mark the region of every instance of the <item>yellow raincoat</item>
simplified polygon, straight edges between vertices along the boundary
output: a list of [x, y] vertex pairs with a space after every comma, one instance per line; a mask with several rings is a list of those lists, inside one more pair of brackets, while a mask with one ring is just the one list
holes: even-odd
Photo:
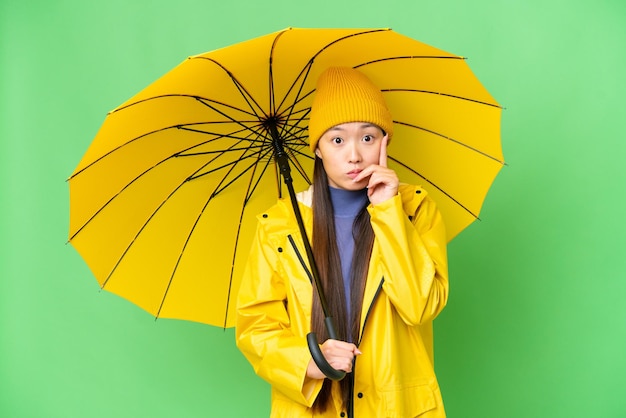
[[[445, 417], [441, 394], [434, 372], [432, 321], [446, 305], [448, 294], [448, 283], [445, 229], [440, 214], [424, 189], [416, 186], [401, 185], [397, 196], [377, 205], [368, 207], [375, 238], [365, 290], [361, 319], [361, 334], [357, 345], [362, 353], [356, 358], [354, 366], [354, 418], [408, 417]], [[256, 373], [272, 385], [271, 417], [314, 417], [311, 407], [322, 385], [322, 380], [306, 379], [306, 369], [311, 358], [306, 339], [310, 326], [313, 287], [302, 264], [306, 258], [300, 235], [289, 200], [282, 200], [259, 217], [258, 229], [238, 296], [236, 331], [237, 345], [252, 365]], [[310, 235], [312, 219], [311, 200], [312, 190], [297, 194], [304, 221]], [[335, 383], [333, 397], [335, 408], [329, 408], [323, 416], [332, 417], [348, 416], [341, 403]]]

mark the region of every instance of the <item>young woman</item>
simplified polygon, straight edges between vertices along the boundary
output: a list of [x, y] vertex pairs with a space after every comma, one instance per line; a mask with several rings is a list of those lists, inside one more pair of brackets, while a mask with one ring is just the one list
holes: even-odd
[[[347, 68], [330, 68], [320, 76], [310, 116], [309, 133], [310, 146], [316, 156], [313, 184], [307, 191], [298, 194], [299, 206], [312, 243], [314, 257], [324, 286], [326, 298], [338, 333], [338, 340], [328, 339], [319, 300], [307, 274], [308, 267], [300, 233], [289, 200], [281, 201], [260, 216], [256, 236], [238, 297], [236, 336], [238, 346], [260, 376], [270, 383], [272, 390], [271, 417], [444, 417], [445, 413], [433, 366], [432, 321], [447, 303], [448, 287], [445, 228], [435, 204], [421, 187], [400, 184], [396, 173], [387, 166], [387, 145], [393, 134], [393, 121], [380, 91], [359, 71]], [[347, 372], [346, 377], [339, 382], [326, 379], [311, 357], [305, 336], [312, 330], [317, 333], [324, 357], [335, 369]]]

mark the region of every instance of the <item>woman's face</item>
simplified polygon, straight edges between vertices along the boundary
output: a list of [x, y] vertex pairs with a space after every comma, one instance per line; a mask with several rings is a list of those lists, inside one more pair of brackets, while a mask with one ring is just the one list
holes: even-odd
[[329, 185], [333, 187], [348, 190], [361, 190], [367, 186], [369, 177], [357, 182], [352, 181], [363, 169], [373, 164], [379, 164], [380, 153], [384, 135], [382, 129], [373, 124], [360, 122], [352, 122], [334, 126], [323, 134], [318, 143], [315, 153], [321, 159], [329, 181]]

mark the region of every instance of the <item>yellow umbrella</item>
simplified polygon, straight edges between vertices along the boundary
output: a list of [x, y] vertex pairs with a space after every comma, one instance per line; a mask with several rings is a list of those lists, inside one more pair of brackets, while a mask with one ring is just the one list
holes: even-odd
[[389, 147], [389, 166], [394, 168], [403, 182], [423, 185], [438, 204], [447, 226], [449, 240], [478, 217], [484, 197], [503, 163], [500, 141], [500, 107], [473, 74], [464, 59], [386, 29], [287, 29], [204, 54], [193, 56], [108, 114], [100, 130], [70, 178], [70, 223], [69, 240], [86, 261], [102, 288], [126, 298], [157, 317], [190, 320], [225, 327], [234, 326], [233, 303], [256, 224], [256, 216], [287, 191], [274, 155], [279, 145], [292, 167], [293, 188], [301, 191], [308, 186], [314, 159], [307, 146], [308, 115], [317, 77], [328, 66], [349, 66], [363, 72], [382, 90], [394, 118], [394, 138]]

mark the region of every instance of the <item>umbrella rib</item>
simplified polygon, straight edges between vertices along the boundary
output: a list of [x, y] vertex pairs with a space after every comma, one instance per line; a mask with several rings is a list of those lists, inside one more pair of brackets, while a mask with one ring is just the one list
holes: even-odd
[[479, 100], [467, 97], [434, 91], [414, 89], [406, 89], [392, 88], [390, 89], [384, 89], [380, 91], [384, 93], [387, 92], [399, 92], [418, 93], [429, 94], [467, 101], [478, 104], [493, 107], [499, 109], [503, 109], [500, 105]]
[[280, 31], [277, 35], [273, 40], [272, 45], [270, 48], [269, 59], [269, 99], [270, 103], [269, 104], [270, 114], [276, 114], [275, 101], [274, 78], [273, 70], [273, 66], [274, 50], [279, 38], [287, 31]]
[[[229, 163], [223, 166], [202, 174], [195, 176], [190, 177], [189, 180], [193, 180], [230, 165], [232, 166], [228, 173], [223, 178], [219, 185], [215, 188], [214, 194], [216, 195], [220, 193], [227, 188], [252, 168], [254, 168], [257, 163], [252, 163], [240, 173], [229, 181], [224, 184], [225, 179], [232, 171], [237, 164], [243, 161], [244, 158], [251, 158], [255, 155], [251, 155], [240, 159], [237, 161]], [[273, 150], [265, 149], [260, 149], [262, 150], [255, 153], [260, 156], [261, 155], [264, 157], [271, 153]]]
[[257, 163], [253, 164], [253, 168], [244, 200], [242, 203], [242, 208], [239, 219], [231, 263], [231, 269], [230, 273], [226, 304], [224, 316], [224, 323], [223, 327], [225, 328], [228, 320], [228, 312], [230, 305], [234, 273], [235, 261], [237, 255], [238, 245], [244, 213], [248, 202], [254, 192], [258, 186], [260, 181], [272, 160], [268, 160], [256, 181], [253, 181], [255, 173], [259, 165], [258, 162], [262, 160], [262, 156], [258, 154]]
[[[267, 161], [264, 165], [264, 167], [261, 173], [257, 178], [256, 182], [254, 182], [254, 185], [251, 191], [246, 196], [245, 203], [247, 204], [252, 195], [256, 190], [259, 184], [261, 179], [267, 170], [267, 169], [272, 163], [272, 159], [267, 159]], [[273, 150], [268, 150], [266, 153], [262, 154], [259, 153], [257, 157], [257, 163], [251, 165], [248, 170], [253, 167], [252, 175], [256, 172], [257, 167], [260, 165], [258, 162], [263, 160], [267, 155], [273, 152]]]
[[[238, 124], [248, 130], [249, 130], [259, 136], [262, 136], [261, 132], [257, 132], [247, 125], [243, 121], [236, 119], [232, 116], [219, 110], [210, 104], [204, 99], [198, 98], [197, 100], [202, 104], [214, 111], [220, 114], [228, 119], [233, 123]], [[260, 119], [259, 116], [255, 114], [254, 116], [258, 119], [253, 122], [257, 123]]]
[[300, 79], [302, 78], [295, 100], [285, 109], [289, 111], [285, 119], [287, 121], [289, 121], [295, 107], [302, 100], [314, 92], [312, 91], [300, 99], [300, 94], [307, 79], [310, 72], [313, 61], [311, 59], [293, 81], [284, 95], [278, 107], [275, 106], [275, 95], [273, 69], [273, 58], [274, 50], [279, 39], [286, 31], [281, 31], [276, 37], [273, 42], [270, 52], [269, 72], [270, 80], [270, 102], [271, 100], [270, 108], [272, 114], [283, 117], [285, 112], [278, 113], [278, 109], [282, 108], [287, 98], [293, 90]]
[[350, 38], [369, 34], [379, 32], [383, 32], [391, 30], [387, 28], [381, 28], [383, 29], [378, 29], [366, 30], [362, 32], [353, 33], [336, 39], [329, 43], [323, 47], [316, 53], [312, 57], [310, 61], [312, 63], [322, 52], [330, 47], [335, 44], [343, 41]]
[[388, 156], [389, 159], [400, 165], [416, 175], [420, 177], [447, 197], [477, 220], [480, 219], [477, 214], [473, 213], [470, 209], [463, 205], [462, 203], [436, 184], [417, 171], [394, 157]]
[[[176, 186], [170, 193], [156, 208], [150, 215], [135, 235], [121, 255], [104, 281], [101, 287], [104, 288], [123, 260], [128, 252], [146, 227], [147, 227], [150, 222], [168, 200], [184, 185], [185, 181]], [[108, 202], [107, 204], [122, 192], [127, 187], [125, 187]], [[138, 178], [148, 172], [150, 169], [145, 172], [141, 174]], [[102, 210], [106, 205], [99, 209]], [[133, 182], [138, 179], [136, 178]]]
[[[225, 137], [243, 140], [240, 138], [228, 135], [224, 135], [221, 137], [215, 138], [192, 146], [169, 156], [156, 163], [138, 175], [117, 192], [92, 215], [75, 233], [70, 236], [69, 241], [70, 241], [82, 231], [89, 223], [117, 197], [129, 187], [143, 176], [160, 165], [173, 158], [186, 156], [189, 154], [183, 154], [187, 151], [207, 143], [218, 140]], [[173, 126], [145, 134], [130, 141], [127, 144], [149, 136], [156, 133], [175, 128], [180, 129], [180, 126]], [[73, 175], [70, 179], [74, 178], [91, 166], [116, 150], [120, 150], [121, 146], [113, 150]], [[234, 143], [231, 147], [217, 151], [223, 153], [230, 152], [230, 148], [237, 146]], [[206, 132], [200, 131], [195, 131], [195, 132], [207, 134]], [[216, 159], [215, 158], [205, 164], [209, 164]], [[196, 171], [197, 172], [203, 169], [206, 165]]]
[[401, 55], [399, 56], [392, 56], [369, 61], [356, 65], [353, 68], [357, 69], [358, 68], [375, 63], [386, 61], [395, 60], [410, 59], [408, 60], [417, 59], [444, 59], [459, 60], [463, 61], [467, 59], [461, 56], [451, 55]]
[[188, 98], [198, 100], [203, 100], [215, 103], [228, 108], [239, 111], [248, 115], [256, 117], [258, 116], [256, 113], [222, 102], [208, 98], [202, 96], [189, 94], [180, 94], [172, 93], [170, 94], [165, 94], [154, 96], [149, 97], [126, 105], [121, 106], [113, 110], [108, 113], [110, 115], [126, 109], [136, 105], [154, 100], [171, 97], [175, 97]]
[[[301, 71], [291, 84], [289, 88], [282, 98], [279, 108], [282, 108], [287, 98], [295, 87], [299, 80], [301, 80], [299, 88], [294, 101], [288, 108], [290, 110], [289, 115], [291, 115], [291, 111], [301, 100], [305, 98], [312, 93], [312, 91], [303, 98], [299, 98], [305, 83], [309, 76], [313, 62], [312, 58]], [[272, 88], [272, 94], [274, 93]], [[286, 118], [289, 119], [289, 117]]]
[[178, 154], [174, 157], [187, 157], [204, 155], [208, 155], [227, 152], [240, 151], [245, 151], [251, 149], [263, 148], [262, 144], [253, 146], [251, 145], [249, 146], [244, 146], [241, 148], [237, 148], [221, 149], [209, 151], [187, 152], [183, 154]]
[[[269, 82], [270, 110], [271, 114], [276, 116], [281, 122], [279, 128], [280, 128], [279, 135], [282, 137], [284, 133], [291, 134], [291, 129], [288, 130], [287, 127], [297, 105], [312, 93], [312, 91], [303, 97], [300, 97], [302, 90], [311, 70], [312, 60], [302, 69], [296, 78], [291, 84], [282, 98], [280, 104], [276, 108], [276, 101], [274, 85], [273, 58], [275, 49], [279, 39], [287, 30], [278, 33], [274, 39], [270, 50], [269, 65]], [[300, 79], [302, 80], [293, 103], [287, 107], [284, 111], [279, 114], [277, 110], [282, 108], [287, 98], [291, 93]], [[308, 114], [310, 110], [306, 110], [299, 118], [294, 126], [303, 121]], [[285, 112], [287, 113], [285, 117]]]
[[[227, 167], [231, 167], [227, 175], [231, 173], [233, 168], [239, 163], [243, 161], [243, 160], [247, 158], [251, 158], [251, 156], [246, 157], [241, 157], [237, 160], [228, 162], [212, 169], [201, 173], [190, 176], [186, 180], [188, 181], [195, 180], [223, 169]], [[246, 151], [246, 149], [238, 148], [237, 149], [233, 149], [233, 151]], [[196, 155], [207, 155], [205, 154], [200, 154], [200, 153]], [[218, 157], [216, 157], [211, 160], [213, 161]], [[193, 156], [191, 155], [184, 155], [187, 156]], [[233, 181], [237, 179], [236, 177]], [[229, 184], [233, 182], [231, 181]], [[259, 152], [261, 151], [256, 151]]]
[[[285, 107], [285, 110], [276, 114], [282, 116], [287, 111], [289, 111], [289, 116], [295, 112], [292, 110], [304, 100], [314, 93], [315, 90], [311, 90], [305, 94], [300, 97], [306, 79], [307, 78], [303, 79], [298, 92], [295, 98], [292, 103]], [[294, 88], [298, 78], [292, 84], [289, 90], [285, 95], [282, 100], [279, 108], [282, 108], [288, 96]], [[295, 113], [304, 112], [307, 116], [309, 111], [307, 107], [306, 108], [296, 111]]]
[[447, 140], [456, 144], [464, 147], [498, 163], [504, 165], [504, 162], [497, 158], [490, 155], [485, 152], [478, 149], [460, 141], [436, 131], [430, 130], [426, 128], [416, 125], [400, 121], [394, 121], [394, 123], [423, 131], [434, 135]]
[[190, 59], [200, 59], [208, 61], [213, 63], [225, 72], [231, 79], [235, 86], [239, 91], [241, 95], [247, 103], [251, 111], [258, 119], [262, 115], [267, 116], [260, 105], [243, 85], [235, 76], [233, 73], [217, 61], [209, 57], [197, 56]]
[[297, 154], [310, 159], [314, 158], [297, 150], [292, 149], [291, 147], [287, 147], [286, 150], [289, 157], [289, 160], [298, 173], [302, 176], [309, 185], [312, 183], [300, 161], [296, 156]]

